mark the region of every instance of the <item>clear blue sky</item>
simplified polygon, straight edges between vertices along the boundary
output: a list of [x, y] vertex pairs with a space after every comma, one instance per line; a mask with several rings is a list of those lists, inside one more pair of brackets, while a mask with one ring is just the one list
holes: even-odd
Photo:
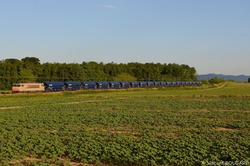
[[10, 58], [21, 59], [25, 57], [36, 57], [40, 59], [42, 63], [46, 62], [75, 63], [82, 63], [82, 61], [111, 62], [119, 63], [138, 62], [170, 63], [185, 64], [196, 68], [198, 74], [213, 73], [221, 74], [250, 75], [250, 0], [0, 0], [0, 60]]

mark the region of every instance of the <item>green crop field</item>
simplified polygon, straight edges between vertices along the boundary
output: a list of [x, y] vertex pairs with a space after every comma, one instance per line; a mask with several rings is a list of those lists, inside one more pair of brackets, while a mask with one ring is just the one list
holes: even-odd
[[0, 165], [102, 165], [171, 165], [175, 166], [190, 165], [250, 165], [250, 83], [234, 83], [230, 82], [214, 86], [188, 87], [148, 89], [114, 90], [84, 91], [31, 94], [0, 94]]

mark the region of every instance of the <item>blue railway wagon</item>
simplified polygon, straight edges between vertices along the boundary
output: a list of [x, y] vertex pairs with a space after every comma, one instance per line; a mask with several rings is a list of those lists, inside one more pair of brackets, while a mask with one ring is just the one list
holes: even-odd
[[190, 86], [194, 86], [195, 84], [195, 82], [190, 82]]
[[161, 82], [154, 82], [154, 87], [161, 87], [162, 86]]
[[171, 86], [174, 87], [176, 86], [176, 82], [171, 82]]
[[70, 91], [77, 90], [81, 90], [81, 84], [82, 86], [81, 82], [68, 82], [66, 81], [64, 82], [65, 90], [72, 90]]
[[140, 88], [144, 88], [147, 87], [147, 82], [139, 82], [139, 86]]
[[161, 82], [161, 87], [166, 87], [167, 85], [167, 83], [165, 82]]
[[174, 82], [166, 82], [166, 86], [169, 87], [175, 86], [173, 84], [173, 83]]
[[108, 89], [109, 87], [109, 83], [107, 82], [96, 82], [97, 85], [97, 89]]
[[147, 87], [154, 87], [154, 82], [147, 82]]
[[131, 85], [130, 82], [120, 82], [121, 88], [130, 88]]
[[43, 82], [45, 87], [45, 91], [61, 91], [65, 90], [64, 83], [65, 82], [60, 82], [50, 81], [47, 81]]
[[130, 87], [133, 88], [139, 88], [139, 82], [130, 82]]
[[182, 86], [185, 85], [185, 82], [177, 82], [178, 86]]
[[176, 82], [176, 85], [175, 86], [179, 87], [183, 85], [183, 82]]
[[87, 89], [85, 90], [90, 89], [96, 89], [97, 87], [97, 86], [96, 82], [81, 82], [83, 89]]
[[121, 83], [119, 82], [109, 82], [109, 88], [112, 89], [117, 89], [121, 88]]
[[200, 84], [198, 82], [194, 82], [193, 85], [197, 85], [196, 86]]

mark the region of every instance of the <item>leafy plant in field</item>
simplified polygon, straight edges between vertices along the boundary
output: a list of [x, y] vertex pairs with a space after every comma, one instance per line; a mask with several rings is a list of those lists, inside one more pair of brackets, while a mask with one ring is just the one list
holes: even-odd
[[[204, 162], [215, 161], [249, 161], [250, 151], [250, 115], [249, 96], [242, 97], [232, 96], [205, 96], [201, 97], [193, 96], [168, 97], [163, 95], [166, 91], [148, 91], [142, 92], [138, 91], [139, 94], [134, 96], [128, 95], [133, 92], [130, 91], [126, 92], [113, 92], [93, 94], [74, 93], [70, 94], [51, 95], [46, 98], [41, 95], [35, 95], [33, 99], [29, 96], [25, 97], [19, 101], [20, 96], [16, 96], [16, 100], [11, 100], [7, 97], [0, 103], [1, 107], [14, 106], [18, 105], [23, 107], [9, 109], [5, 108], [0, 110], [0, 164], [7, 165], [16, 161], [23, 164], [30, 165], [69, 165], [69, 161], [79, 163], [93, 164], [134, 165], [201, 165], [203, 160]], [[33, 157], [36, 161], [26, 160]]]

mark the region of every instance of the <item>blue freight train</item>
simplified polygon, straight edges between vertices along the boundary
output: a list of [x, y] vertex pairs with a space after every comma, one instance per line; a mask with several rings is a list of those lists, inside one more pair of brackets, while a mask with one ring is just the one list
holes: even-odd
[[[71, 81], [71, 82], [67, 81], [63, 82], [53, 81], [46, 81], [42, 83], [39, 84], [43, 84], [44, 89], [40, 90], [42, 89], [40, 87], [39, 91], [47, 91], [45, 92], [54, 91], [72, 91], [79, 90], [100, 89], [117, 89], [138, 88], [145, 88], [170, 87], [191, 86], [199, 86], [203, 84], [200, 82], [155, 82], [151, 81], [147, 82], [143, 81], [139, 82], [92, 82], [75, 82]], [[39, 90], [32, 88], [34, 87], [33, 85], [34, 83], [29, 83], [33, 86], [27, 86], [28, 83], [18, 83], [18, 86], [15, 86], [13, 92], [34, 92]], [[25, 86], [20, 85], [25, 84]], [[17, 88], [21, 88], [20, 90]], [[28, 87], [24, 89], [24, 87]]]

